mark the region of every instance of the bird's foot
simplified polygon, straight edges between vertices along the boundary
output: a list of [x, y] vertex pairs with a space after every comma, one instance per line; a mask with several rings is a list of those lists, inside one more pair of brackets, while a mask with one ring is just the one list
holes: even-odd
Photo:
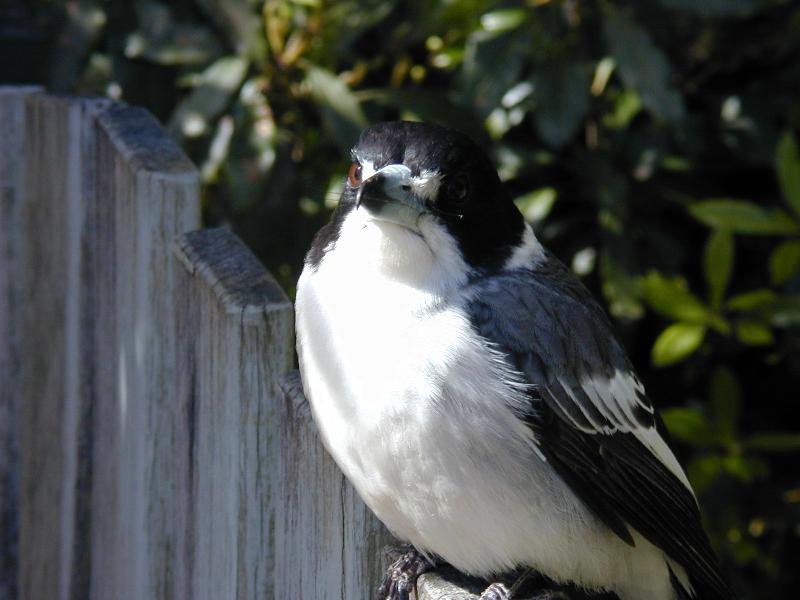
[[479, 600], [512, 600], [512, 593], [506, 585], [499, 583], [493, 583], [483, 591]]
[[378, 591], [380, 600], [409, 600], [409, 595], [416, 585], [417, 578], [422, 574], [434, 568], [434, 563], [416, 550], [412, 548], [409, 552], [404, 554], [388, 568]]

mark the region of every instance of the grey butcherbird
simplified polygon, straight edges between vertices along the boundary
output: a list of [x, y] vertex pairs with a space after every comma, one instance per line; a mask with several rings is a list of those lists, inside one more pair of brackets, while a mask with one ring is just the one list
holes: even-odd
[[[468, 574], [484, 576], [528, 567], [554, 580], [590, 590], [613, 592], [622, 600], [730, 599], [733, 595], [721, 576], [702, 526], [696, 500], [685, 474], [659, 432], [659, 420], [607, 317], [580, 282], [542, 247], [500, 183], [494, 167], [477, 145], [459, 132], [429, 124], [392, 121], [365, 129], [353, 152], [353, 161], [338, 209], [314, 239], [297, 290], [297, 334], [302, 379], [323, 443], [366, 503], [396, 536], [419, 550], [393, 568], [381, 592], [393, 600], [406, 598], [416, 576], [431, 565], [426, 557], [438, 556]], [[483, 598], [508, 597], [503, 586], [493, 585]]]

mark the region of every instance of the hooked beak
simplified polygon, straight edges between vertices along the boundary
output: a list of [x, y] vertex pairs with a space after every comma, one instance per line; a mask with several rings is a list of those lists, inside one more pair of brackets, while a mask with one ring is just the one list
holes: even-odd
[[416, 230], [419, 216], [427, 210], [423, 202], [415, 196], [412, 190], [412, 178], [410, 169], [404, 165], [392, 164], [381, 169], [362, 182], [357, 192], [356, 203], [357, 209], [363, 205], [374, 219], [390, 222]]
[[362, 183], [357, 193], [356, 200], [357, 208], [363, 203], [365, 207], [374, 210], [379, 210], [385, 205], [391, 203], [398, 203], [420, 211], [425, 208], [412, 192], [412, 181], [410, 169], [404, 165], [394, 164], [385, 167], [376, 172]]

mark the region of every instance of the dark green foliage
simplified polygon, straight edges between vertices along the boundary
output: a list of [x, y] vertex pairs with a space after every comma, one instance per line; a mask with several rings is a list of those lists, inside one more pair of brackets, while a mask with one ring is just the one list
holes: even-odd
[[427, 119], [459, 127], [490, 148], [508, 188], [543, 240], [604, 300], [652, 398], [661, 409], [698, 494], [714, 542], [735, 583], [750, 598], [793, 598], [800, 581], [795, 564], [800, 553], [800, 149], [800, 6], [792, 0], [531, 0], [527, 2], [433, 1], [214, 0], [38, 1], [0, 7], [3, 80], [34, 80], [58, 90], [108, 95], [148, 107], [165, 122], [203, 172], [206, 222], [231, 224], [291, 291], [310, 239], [336, 202], [349, 159], [347, 150], [365, 123], [394, 118]]

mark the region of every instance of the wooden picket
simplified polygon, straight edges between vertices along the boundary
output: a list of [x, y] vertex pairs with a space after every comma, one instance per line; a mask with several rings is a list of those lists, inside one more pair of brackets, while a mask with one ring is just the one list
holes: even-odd
[[[147, 111], [103, 100], [51, 96], [36, 89], [0, 86], [0, 600], [91, 600], [256, 599], [262, 600], [371, 599], [385, 567], [382, 548], [393, 539], [353, 490], [319, 443], [294, 367], [292, 304], [262, 265], [235, 235], [223, 229], [200, 230], [199, 178], [195, 168]], [[436, 574], [422, 578], [420, 598], [424, 600], [476, 597]]]

